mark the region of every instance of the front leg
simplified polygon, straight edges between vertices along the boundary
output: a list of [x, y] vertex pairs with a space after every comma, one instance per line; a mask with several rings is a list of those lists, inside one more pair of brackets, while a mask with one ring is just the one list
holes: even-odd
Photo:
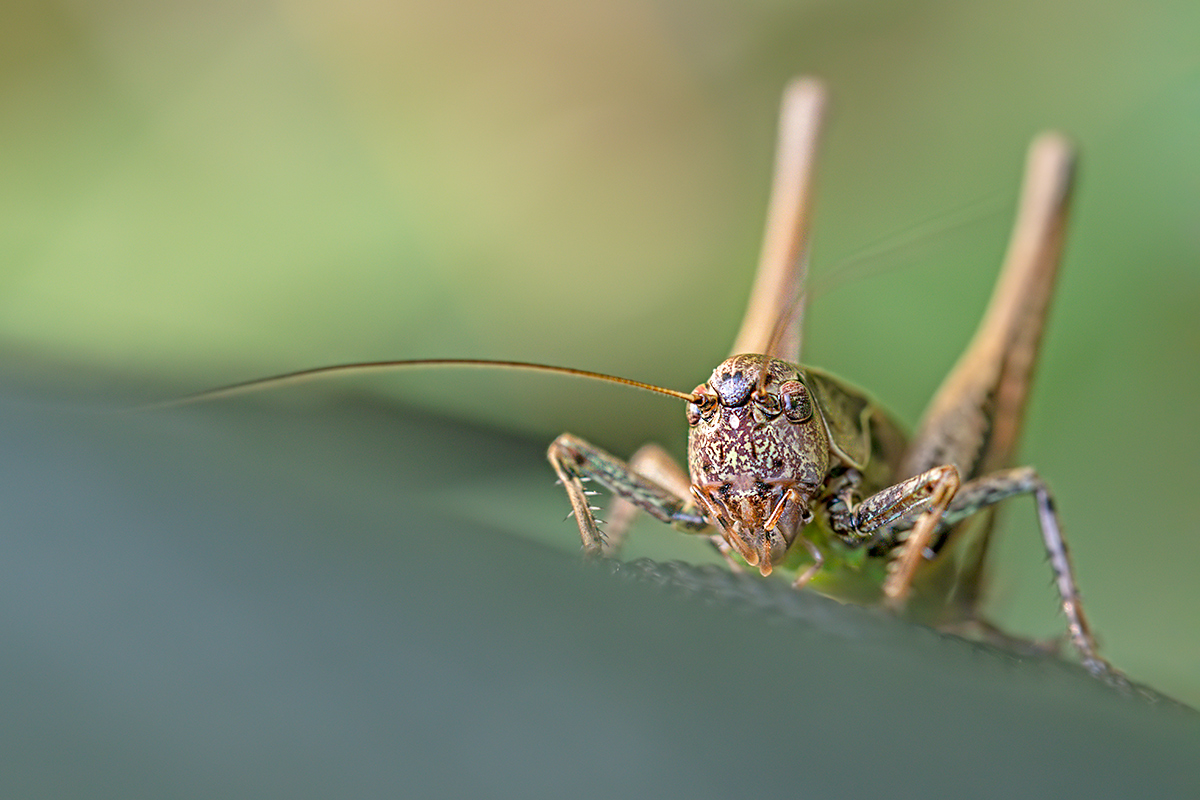
[[951, 504], [945, 515], [944, 525], [952, 525], [988, 506], [1017, 495], [1032, 494], [1036, 504], [1041, 534], [1060, 597], [1062, 610], [1067, 619], [1069, 637], [1080, 655], [1084, 667], [1097, 676], [1107, 676], [1118, 683], [1124, 680], [1122, 675], [1098, 655], [1095, 641], [1083, 611], [1065, 538], [1062, 532], [1052, 495], [1044, 482], [1032, 467], [1021, 467], [996, 472], [966, 483]]
[[[628, 461], [629, 470], [659, 485], [678, 497], [691, 497], [690, 478], [686, 472], [665, 449], [654, 443], [648, 443], [637, 450]], [[605, 555], [612, 555], [619, 551], [640, 510], [635, 504], [618, 495], [613, 497], [606, 514], [604, 537]], [[710, 533], [708, 537], [709, 541], [734, 572], [741, 572], [741, 566], [734, 555], [731, 547], [720, 534]]]
[[579, 528], [584, 551], [589, 555], [611, 555], [612, 551], [598, 525], [588, 499], [589, 491], [582, 485], [591, 479], [607, 488], [619, 497], [664, 522], [686, 531], [699, 532], [708, 528], [708, 520], [694, 507], [689, 498], [681, 496], [640, 474], [623, 461], [571, 434], [562, 434], [550, 445], [547, 455], [567, 493]]
[[929, 470], [878, 492], [855, 505], [852, 500], [858, 473], [847, 473], [848, 484], [838, 492], [830, 507], [830, 523], [833, 531], [849, 544], [864, 545], [880, 532], [908, 532], [895, 552], [883, 590], [887, 603], [897, 609], [903, 606], [913, 579], [938, 530], [944, 526], [946, 515], [959, 489], [960, 481], [958, 470], [952, 465], [944, 465]]
[[874, 531], [889, 527], [898, 534], [911, 529], [897, 549], [884, 591], [890, 606], [902, 606], [916, 570], [928, 553], [928, 548], [936, 534], [1005, 499], [1024, 494], [1034, 495], [1044, 545], [1052, 568], [1072, 643], [1080, 655], [1083, 666], [1097, 676], [1106, 676], [1116, 682], [1124, 681], [1123, 676], [1098, 655], [1096, 644], [1083, 611], [1067, 547], [1049, 489], [1033, 468], [1024, 467], [998, 471], [958, 486], [958, 471], [952, 465], [932, 469], [871, 496], [853, 507], [836, 499], [831, 506], [831, 522], [836, 532], [849, 542], [865, 543]]

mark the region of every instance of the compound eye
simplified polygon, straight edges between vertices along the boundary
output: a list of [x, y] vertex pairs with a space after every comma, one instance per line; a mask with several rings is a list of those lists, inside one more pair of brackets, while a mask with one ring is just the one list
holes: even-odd
[[718, 403], [717, 397], [710, 393], [706, 385], [699, 385], [692, 393], [698, 400], [688, 404], [686, 412], [689, 425], [696, 426], [702, 418], [708, 420], [712, 418], [716, 410]]
[[787, 381], [780, 388], [780, 397], [782, 401], [783, 411], [788, 420], [794, 423], [801, 423], [811, 418], [813, 411], [811, 401], [806, 387], [798, 381]]
[[782, 408], [781, 402], [779, 396], [766, 392], [754, 395], [754, 400], [763, 413], [768, 417], [772, 418], [776, 416], [781, 412]]

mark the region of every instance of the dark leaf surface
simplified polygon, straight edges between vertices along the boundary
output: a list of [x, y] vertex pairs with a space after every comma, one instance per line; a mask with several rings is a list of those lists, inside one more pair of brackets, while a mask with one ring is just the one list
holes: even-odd
[[1193, 796], [1200, 788], [1200, 717], [1167, 701], [1116, 693], [1066, 663], [1014, 657], [778, 584], [707, 569], [636, 562], [613, 571], [473, 520], [449, 498], [499, 469], [550, 477], [540, 464], [542, 445], [352, 402], [297, 409], [233, 403], [155, 413], [109, 414], [50, 407], [14, 393], [0, 408], [4, 534], [0, 539], [0, 793], [8, 797], [619, 797], [1082, 796], [1098, 798]]

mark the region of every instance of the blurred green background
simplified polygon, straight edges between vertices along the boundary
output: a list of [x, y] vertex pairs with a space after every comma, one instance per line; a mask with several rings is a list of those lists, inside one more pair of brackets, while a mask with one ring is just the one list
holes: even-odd
[[[1089, 611], [1109, 657], [1138, 679], [1200, 705], [1200, 537], [1195, 514], [1200, 343], [1200, 7], [1193, 2], [686, 2], [626, 0], [605, 3], [15, 2], [0, 33], [0, 349], [9, 368], [141, 385], [156, 396], [336, 361], [442, 356], [508, 358], [577, 366], [689, 390], [726, 354], [749, 291], [766, 200], [779, 91], [797, 73], [823, 76], [835, 97], [820, 168], [812, 271], [817, 289], [807, 322], [806, 359], [867, 388], [910, 425], [970, 335], [998, 270], [1027, 142], [1044, 128], [1062, 129], [1082, 145], [1082, 168], [1067, 255], [1028, 420], [1023, 454], [1056, 489]], [[685, 437], [681, 409], [670, 402], [606, 387], [523, 375], [437, 373], [355, 381], [356, 388], [545, 439], [567, 429], [623, 454], [650, 437], [679, 449]], [[1021, 502], [1009, 513], [994, 580], [995, 616], [1025, 634], [1052, 635], [1061, 630], [1031, 510]], [[559, 500], [533, 511], [525, 498], [546, 496], [549, 473], [539, 463], [452, 494], [465, 511], [577, 548]], [[877, 259], [868, 278], [839, 266], [858, 251], [975, 206], [974, 221]], [[661, 554], [677, 540], [647, 527], [643, 552]], [[684, 541], [676, 552], [701, 559], [704, 550]], [[397, 459], [428, 459], [436, 454], [399, 451]]]

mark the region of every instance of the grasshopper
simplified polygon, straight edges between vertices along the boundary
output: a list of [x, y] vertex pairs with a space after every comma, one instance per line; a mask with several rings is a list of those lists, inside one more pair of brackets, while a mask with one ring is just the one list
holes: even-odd
[[[626, 384], [684, 400], [689, 433], [687, 473], [659, 445], [646, 445], [626, 462], [571, 434], [561, 434], [549, 447], [548, 458], [567, 494], [587, 556], [614, 556], [634, 514], [644, 512], [686, 533], [707, 537], [734, 570], [749, 564], [766, 576], [779, 566], [798, 567], [795, 587], [809, 585], [835, 597], [880, 603], [936, 626], [1014, 643], [979, 617], [977, 610], [995, 504], [1018, 495], [1032, 495], [1070, 639], [1087, 671], [1118, 683], [1122, 676], [1100, 656], [1084, 613], [1052, 495], [1033, 467], [1010, 467], [1059, 261], [1073, 169], [1073, 151], [1061, 136], [1045, 133], [1031, 145], [1017, 218], [1004, 265], [986, 313], [971, 343], [933, 398], [912, 439], [867, 395], [826, 372], [799, 364], [810, 193], [815, 149], [826, 93], [816, 80], [799, 78], [785, 90], [777, 156], [763, 248], [747, 311], [730, 355], [705, 382], [685, 393], [610, 375], [524, 362], [460, 359], [430, 359], [334, 365], [250, 381], [189, 396], [184, 401], [213, 398], [334, 373], [439, 366], [495, 367], [548, 371]], [[589, 483], [600, 484], [614, 495], [611, 523], [602, 530], [590, 501]]]

